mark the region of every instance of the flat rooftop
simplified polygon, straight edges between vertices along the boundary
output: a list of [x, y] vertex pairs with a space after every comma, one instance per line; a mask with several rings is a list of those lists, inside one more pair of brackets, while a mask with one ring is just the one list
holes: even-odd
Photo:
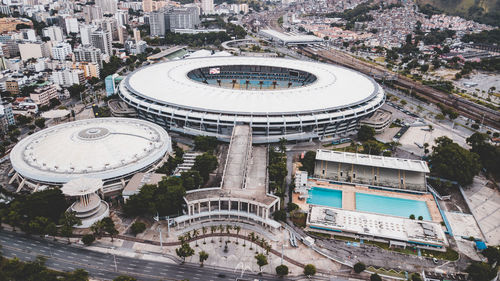
[[448, 245], [447, 241], [441, 225], [435, 222], [414, 220], [392, 216], [339, 209], [313, 205], [310, 209], [307, 225], [325, 230], [329, 229], [361, 234], [370, 236], [381, 237], [387, 239], [421, 243], [436, 245]]
[[318, 149], [316, 155], [316, 160], [335, 162], [350, 164], [367, 166], [385, 168], [417, 172], [428, 173], [430, 172], [426, 161], [407, 159], [390, 157], [344, 152]]
[[188, 46], [177, 46], [170, 48], [160, 52], [152, 55], [146, 58], [149, 60], [157, 60], [162, 58], [187, 47]]
[[273, 37], [281, 41], [285, 44], [294, 43], [304, 43], [321, 42], [324, 40], [323, 39], [319, 37], [312, 35], [292, 35], [269, 29], [264, 29], [259, 32], [265, 36], [268, 36]]
[[152, 173], [136, 173], [130, 180], [122, 192], [122, 195], [129, 196], [135, 194], [137, 194], [144, 185], [149, 184], [158, 184], [163, 178], [164, 177], [168, 176], [164, 174]]

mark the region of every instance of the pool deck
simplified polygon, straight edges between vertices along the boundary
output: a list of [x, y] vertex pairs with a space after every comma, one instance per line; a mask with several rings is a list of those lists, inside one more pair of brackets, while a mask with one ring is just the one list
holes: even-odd
[[[407, 199], [411, 200], [424, 201], [426, 202], [432, 221], [437, 222], [441, 222], [442, 218], [433, 196], [429, 193], [425, 194], [411, 194], [386, 190], [380, 190], [370, 189], [364, 186], [357, 186], [335, 184], [314, 180], [309, 180], [309, 185], [330, 189], [342, 190], [342, 209], [354, 211], [356, 210], [356, 204], [355, 193], [362, 193]], [[298, 205], [302, 210], [307, 211], [310, 209], [306, 199], [299, 199], [300, 194], [294, 193], [292, 197], [292, 202]]]

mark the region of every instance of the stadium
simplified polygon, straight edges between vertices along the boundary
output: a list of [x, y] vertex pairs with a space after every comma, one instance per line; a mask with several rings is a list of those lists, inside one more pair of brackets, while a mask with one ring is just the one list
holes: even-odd
[[120, 83], [118, 93], [125, 102], [136, 109], [140, 117], [156, 123], [172, 131], [192, 135], [210, 135], [224, 141], [229, 141], [233, 127], [238, 124], [251, 125], [254, 143], [263, 143], [276, 142], [283, 138], [292, 141], [304, 141], [340, 137], [355, 133], [360, 119], [370, 116], [385, 102], [384, 90], [371, 78], [352, 70], [337, 66], [314, 62], [277, 58], [247, 57], [206, 57], [171, 61], [151, 65], [139, 69], [129, 75]]
[[164, 129], [157, 125], [144, 120], [124, 118], [97, 118], [77, 121], [61, 124], [42, 130], [23, 139], [14, 147], [10, 155], [11, 162], [15, 173], [9, 183], [19, 183], [18, 192], [24, 187], [35, 191], [45, 185], [54, 185], [61, 186], [72, 180], [80, 178], [92, 178], [104, 181], [103, 189], [104, 193], [122, 189], [132, 175], [140, 171], [146, 171], [163, 160], [166, 154], [172, 150], [170, 137]]

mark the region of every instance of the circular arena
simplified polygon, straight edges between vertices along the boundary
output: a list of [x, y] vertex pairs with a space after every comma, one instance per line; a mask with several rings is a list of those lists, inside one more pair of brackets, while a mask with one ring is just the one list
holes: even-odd
[[279, 58], [249, 57], [208, 57], [178, 60], [155, 64], [141, 68], [127, 76], [119, 86], [119, 95], [124, 101], [137, 110], [140, 117], [155, 122], [170, 130], [191, 135], [210, 135], [229, 142], [233, 126], [237, 124], [249, 124], [253, 130], [253, 143], [263, 143], [276, 142], [283, 138], [292, 141], [298, 141], [346, 136], [355, 133], [360, 119], [370, 116], [385, 102], [384, 90], [371, 78], [352, 70], [328, 64]]
[[121, 118], [97, 118], [77, 121], [61, 124], [42, 130], [23, 139], [11, 150], [10, 158], [15, 173], [10, 183], [17, 181], [19, 185], [18, 191], [25, 187], [36, 189], [44, 185], [61, 185], [78, 178], [94, 178], [104, 181], [104, 192], [122, 188], [127, 180], [135, 173], [147, 170], [162, 160], [166, 154], [172, 150], [170, 137], [164, 129], [157, 125], [144, 120]]

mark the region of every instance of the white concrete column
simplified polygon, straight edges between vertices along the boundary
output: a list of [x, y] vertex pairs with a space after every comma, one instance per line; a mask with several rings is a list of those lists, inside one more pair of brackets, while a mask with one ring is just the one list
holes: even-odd
[[198, 202], [198, 213], [201, 213], [201, 204], [202, 203]]

